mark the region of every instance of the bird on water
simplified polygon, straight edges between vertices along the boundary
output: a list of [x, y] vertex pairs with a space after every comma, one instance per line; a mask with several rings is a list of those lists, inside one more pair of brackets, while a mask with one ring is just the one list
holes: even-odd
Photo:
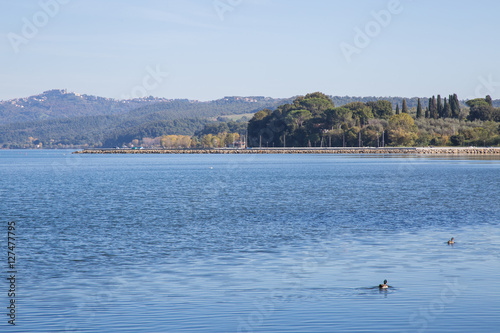
[[387, 285], [387, 280], [384, 280], [383, 284], [380, 284], [379, 287], [381, 289], [385, 289], [389, 288], [388, 283]]
[[449, 239], [447, 243], [450, 245], [450, 244], [454, 244], [454, 239], [453, 236], [450, 240]]

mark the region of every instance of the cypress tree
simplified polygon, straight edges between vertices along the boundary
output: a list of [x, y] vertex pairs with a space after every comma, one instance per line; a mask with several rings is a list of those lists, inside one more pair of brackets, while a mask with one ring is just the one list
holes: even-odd
[[403, 99], [402, 106], [402, 113], [408, 113], [408, 111], [406, 99]]
[[419, 97], [418, 100], [417, 111], [416, 116], [417, 118], [421, 118], [422, 116], [422, 110], [421, 101]]
[[444, 101], [443, 114], [443, 118], [449, 118], [451, 115], [451, 109], [450, 105], [447, 101], [447, 98], [445, 98]]
[[458, 98], [456, 94], [450, 95], [450, 97], [449, 102], [451, 110], [451, 115], [449, 115], [453, 118], [459, 118], [460, 110], [460, 104], [458, 100]]
[[441, 97], [439, 94], [437, 97], [437, 113], [439, 118], [442, 118], [443, 116], [443, 107], [441, 99]]
[[487, 95], [485, 99], [486, 101], [489, 105], [490, 107], [494, 106], [492, 104], [492, 99], [490, 95]]
[[430, 117], [429, 110], [430, 109], [426, 108], [425, 113], [425, 118], [429, 118]]
[[397, 104], [396, 109], [396, 113], [394, 114], [399, 115], [400, 113], [399, 104]]
[[449, 95], [448, 100], [449, 100], [450, 108], [450, 117], [453, 118], [454, 118], [455, 110], [454, 102], [453, 97], [453, 95]]
[[457, 94], [454, 94], [453, 99], [454, 99], [454, 103], [456, 108], [456, 116], [454, 117], [459, 118], [460, 114], [460, 104]]
[[437, 119], [439, 115], [438, 116], [437, 103], [435, 96], [433, 96], [431, 100], [429, 111], [430, 113], [430, 118]]

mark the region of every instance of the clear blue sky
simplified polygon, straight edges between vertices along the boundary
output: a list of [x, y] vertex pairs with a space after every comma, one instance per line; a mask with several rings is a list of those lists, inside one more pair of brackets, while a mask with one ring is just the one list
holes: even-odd
[[[159, 97], [209, 100], [236, 95], [261, 95], [273, 97], [287, 97], [318, 91], [334, 95], [369, 96], [403, 96], [407, 97], [457, 93], [460, 98], [470, 98], [488, 93], [495, 99], [500, 99], [500, 13], [500, 2], [495, 0], [460, 1], [442, 0], [226, 0], [31, 0], [3, 1], [0, 17], [0, 100], [29, 96], [54, 88], [113, 98], [146, 94]], [[376, 23], [372, 13], [392, 9], [393, 13], [381, 23]], [[361, 39], [355, 41], [357, 28], [370, 31], [369, 41]], [[347, 58], [340, 45], [349, 45], [358, 50]], [[148, 72], [160, 70], [160, 74], [155, 81]], [[45, 10], [40, 3], [52, 4]], [[32, 24], [38, 31], [27, 29]]]

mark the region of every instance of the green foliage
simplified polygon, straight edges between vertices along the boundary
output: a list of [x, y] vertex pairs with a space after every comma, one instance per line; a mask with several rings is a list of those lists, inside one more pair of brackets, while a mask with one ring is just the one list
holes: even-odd
[[280, 106], [273, 112], [266, 110], [259, 112], [249, 121], [248, 132], [248, 138], [250, 146], [269, 146], [282, 147], [285, 145], [306, 146], [310, 144], [317, 144], [321, 139], [321, 130], [326, 127], [332, 126], [337, 116], [332, 110], [334, 110], [334, 104], [329, 97], [324, 94], [318, 92], [303, 96], [299, 96], [290, 104], [285, 104]]
[[452, 113], [451, 107], [449, 103], [448, 105], [447, 98], [444, 99], [444, 104], [442, 114], [442, 118], [447, 118], [451, 117]]
[[464, 120], [446, 118], [448, 119], [418, 119], [415, 122], [419, 129], [418, 138], [415, 144], [420, 146], [435, 145], [445, 146], [449, 145], [454, 146], [477, 146], [490, 145], [488, 146], [498, 145], [498, 140], [500, 139], [500, 135], [498, 123], [494, 122], [489, 122], [477, 121], [471, 122]]
[[326, 114], [326, 124], [327, 122], [329, 128], [333, 130], [334, 126], [338, 126], [340, 128], [342, 124], [345, 124], [353, 120], [353, 114], [352, 110], [349, 109], [344, 107], [337, 107], [339, 108], [335, 108], [327, 110], [325, 114]]
[[460, 104], [458, 98], [458, 97], [455, 93], [454, 95], [450, 95], [449, 97], [451, 112], [451, 117], [454, 118], [459, 118], [460, 114]]
[[434, 95], [433, 97], [429, 99], [429, 113], [430, 113], [429, 117], [433, 119], [438, 119], [439, 117], [437, 100], [436, 99]]
[[329, 97], [322, 93], [316, 92], [317, 93], [308, 94], [304, 97], [298, 97], [294, 103], [303, 107], [304, 109], [309, 111], [313, 117], [318, 117], [322, 116], [325, 111], [331, 108], [336, 107]]
[[[228, 115], [254, 113], [266, 107], [273, 108], [289, 100], [258, 97], [250, 97], [246, 98], [230, 97], [210, 102], [197, 102], [186, 100], [169, 100], [154, 98], [126, 101], [119, 101], [91, 96], [70, 94], [59, 91], [54, 91], [16, 102], [26, 107], [16, 107], [9, 117], [5, 116], [6, 105], [11, 103], [0, 103], [0, 146], [24, 148], [34, 147], [28, 137], [33, 137], [41, 141], [44, 147], [102, 146], [107, 147], [120, 146], [136, 139], [153, 138], [165, 135], [192, 135], [203, 128], [210, 118]], [[52, 110], [45, 120], [38, 120], [41, 108]], [[7, 110], [12, 111], [10, 106]]]
[[16, 123], [44, 121], [49, 120], [114, 115], [123, 114], [133, 109], [153, 103], [151, 99], [124, 101], [79, 94], [69, 93], [65, 90], [51, 90], [35, 96], [3, 102], [0, 102], [0, 124], [11, 124]]
[[443, 118], [443, 106], [442, 102], [441, 97], [439, 94], [437, 97], [437, 114], [439, 118]]
[[441, 105], [441, 118], [438, 113], [438, 98], [434, 97], [429, 99], [429, 105], [432, 109], [433, 118], [429, 109], [423, 112], [421, 103], [417, 103], [413, 110], [416, 120], [408, 113], [392, 114], [392, 104], [388, 101], [351, 102], [339, 107], [331, 107], [321, 112], [315, 105], [327, 105], [328, 100], [320, 102], [316, 100], [312, 103], [304, 97], [297, 98], [293, 103], [279, 106], [275, 111], [265, 110], [257, 114], [249, 123], [248, 131], [249, 137], [249, 145], [255, 147], [259, 145], [273, 147], [294, 146], [298, 147], [343, 146], [351, 147], [364, 146], [380, 146], [383, 133], [387, 133], [385, 143], [395, 146], [460, 145], [492, 145], [500, 143], [499, 124], [494, 122], [489, 123], [480, 121], [471, 122], [458, 119], [458, 99], [456, 95], [450, 95], [450, 101], [446, 97]]
[[358, 102], [349, 103], [337, 108], [328, 96], [320, 93], [315, 93], [299, 97], [291, 104], [280, 105], [274, 112], [265, 111], [257, 114], [250, 120], [248, 130], [249, 142], [250, 146], [272, 146], [276, 147], [291, 146], [309, 146], [316, 147], [334, 145], [339, 143], [358, 146], [359, 142], [359, 135], [374, 117], [374, 112], [382, 117], [388, 117], [392, 112], [392, 105], [386, 101], [379, 101], [366, 103]]
[[295, 129], [301, 128], [303, 126], [304, 122], [312, 118], [312, 112], [308, 110], [294, 110], [290, 112], [289, 112], [285, 119], [287, 125]]
[[487, 95], [485, 99], [485, 100], [491, 108], [492, 106], [493, 108], [493, 103], [492, 99], [490, 95]]
[[393, 114], [392, 103], [386, 100], [378, 100], [380, 101], [372, 102], [367, 102], [366, 105], [372, 109], [372, 114], [373, 112], [374, 117], [382, 119], [389, 119]]
[[389, 121], [388, 132], [388, 136], [391, 144], [395, 146], [411, 146], [417, 138], [417, 126], [415, 126], [413, 118], [407, 113], [403, 113], [394, 115]]
[[86, 117], [67, 119], [48, 120], [40, 122], [34, 122], [0, 125], [0, 146], [7, 146], [13, 148], [29, 148], [33, 146], [29, 138], [33, 137], [42, 142], [45, 148], [57, 148], [79, 146], [111, 147], [118, 146], [128, 143], [135, 139], [141, 139], [146, 137], [153, 138], [168, 134], [191, 135], [210, 121], [205, 119], [180, 119], [165, 121], [140, 121], [136, 123], [127, 121], [119, 121], [116, 116], [99, 116], [95, 117]]
[[[500, 101], [493, 101], [490, 96], [468, 101], [465, 107], [455, 94], [449, 95], [442, 104], [440, 95], [430, 98], [428, 109], [422, 110], [421, 98], [339, 97], [331, 97], [319, 92], [309, 94], [292, 99], [273, 99], [261, 97], [230, 97], [210, 102], [200, 102], [185, 100], [169, 100], [150, 97], [136, 100], [121, 101], [58, 91], [51, 91], [29, 98], [0, 102], [0, 147], [19, 148], [41, 147], [46, 148], [85, 146], [108, 147], [141, 142], [156, 142], [160, 145], [161, 138], [170, 138], [194, 135], [191, 144], [200, 147], [210, 134], [210, 145], [225, 145], [233, 141], [236, 136], [245, 137], [248, 131], [251, 146], [338, 146], [380, 146], [382, 133], [387, 133], [385, 142], [394, 145], [499, 145]], [[415, 118], [415, 124], [418, 128], [404, 126], [393, 118], [393, 105], [397, 105], [398, 114], [401, 102], [403, 114]], [[242, 117], [247, 114], [253, 114], [252, 120], [241, 119], [236, 122], [227, 120]], [[187, 145], [187, 139], [182, 137], [183, 146]]]
[[190, 136], [176, 135], [165, 135], [160, 138], [160, 146], [163, 148], [190, 148], [192, 145], [192, 140]]
[[488, 96], [484, 99], [480, 98], [472, 100], [467, 101], [466, 105], [470, 107], [469, 115], [467, 120], [473, 121], [477, 120], [488, 121], [500, 121], [500, 109], [495, 109], [492, 105], [491, 97]]
[[472, 107], [478, 106], [485, 107], [491, 107], [491, 106], [486, 99], [482, 98], [476, 98], [478, 99], [468, 100], [466, 103], [467, 106]]
[[422, 108], [420, 99], [419, 97], [418, 102], [417, 109], [416, 118], [422, 118], [423, 114], [422, 112]]
[[226, 132], [229, 133], [237, 133], [243, 136], [247, 132], [248, 122], [233, 122], [217, 122], [209, 123], [204, 126], [202, 130], [195, 132], [195, 136], [199, 137], [210, 134], [215, 135]]
[[367, 123], [369, 119], [374, 118], [373, 113], [371, 107], [370, 107], [364, 103], [360, 102], [354, 102], [343, 106], [343, 107], [352, 111], [353, 117], [355, 119], [363, 125]]
[[200, 119], [176, 119], [178, 120], [160, 121], [156, 121], [138, 125], [134, 127], [125, 126], [111, 133], [106, 135], [102, 142], [102, 147], [110, 147], [121, 146], [129, 143], [136, 139], [141, 140], [145, 138], [154, 138], [169, 135], [178, 135], [191, 136], [198, 130], [209, 122], [208, 120]]
[[408, 109], [406, 99], [403, 99], [402, 109], [402, 113], [408, 113]]

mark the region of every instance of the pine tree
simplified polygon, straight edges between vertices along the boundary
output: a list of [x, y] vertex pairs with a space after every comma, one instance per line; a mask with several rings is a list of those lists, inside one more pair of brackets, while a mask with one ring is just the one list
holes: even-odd
[[422, 116], [422, 110], [421, 101], [419, 97], [418, 100], [417, 111], [416, 116], [417, 118], [421, 118]]
[[408, 111], [406, 99], [403, 99], [402, 106], [402, 113], [408, 113]]
[[397, 104], [396, 109], [396, 113], [394, 114], [399, 115], [400, 113], [399, 104]]

